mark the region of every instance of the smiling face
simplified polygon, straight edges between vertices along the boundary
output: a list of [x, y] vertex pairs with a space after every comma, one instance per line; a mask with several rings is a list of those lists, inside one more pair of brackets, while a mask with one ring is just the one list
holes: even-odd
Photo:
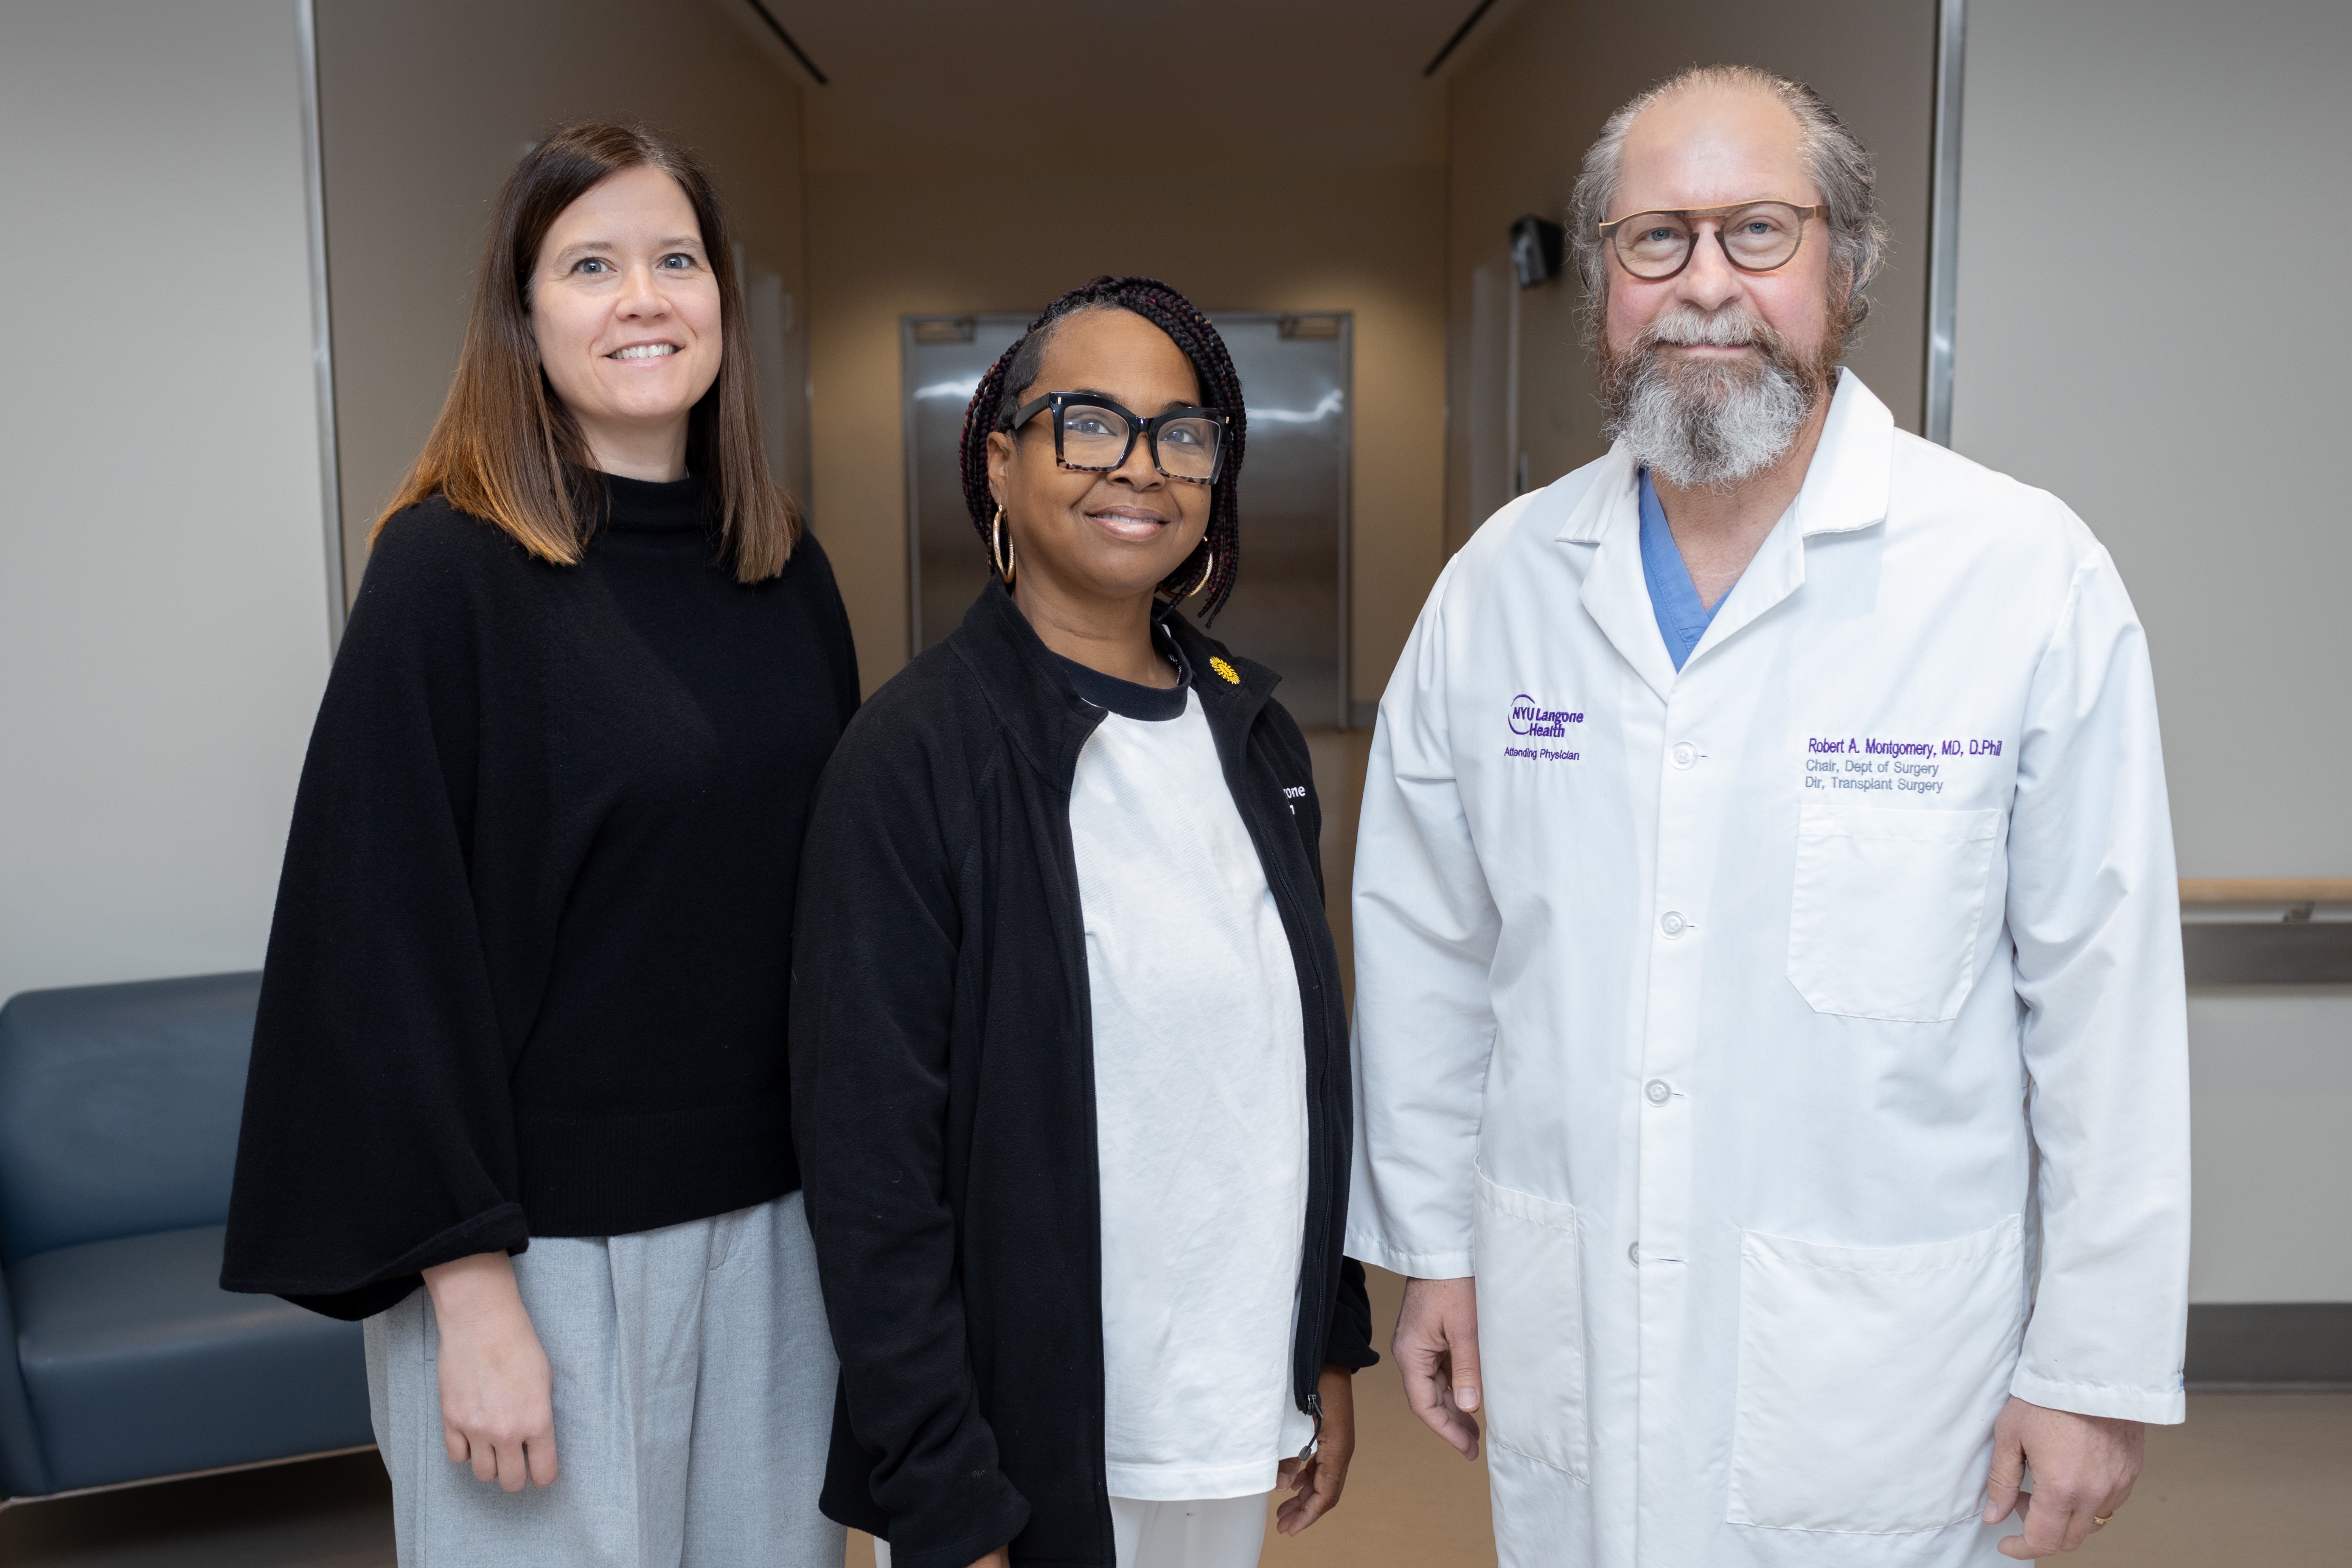
[[[1697, 209], [1768, 198], [1809, 206], [1823, 200], [1807, 167], [1801, 126], [1789, 110], [1763, 91], [1703, 85], [1665, 98], [1641, 114], [1626, 132], [1619, 185], [1608, 216], [1614, 219], [1646, 211]], [[1775, 271], [1750, 274], [1731, 266], [1717, 238], [1720, 220], [1706, 220], [1688, 265], [1673, 279], [1648, 282], [1630, 275], [1612, 252], [1608, 256], [1607, 348], [1623, 353], [1662, 316], [1746, 316], [1765, 325], [1799, 358], [1816, 359], [1829, 341], [1832, 326], [1831, 247], [1818, 219], [1808, 218], [1795, 258]], [[1759, 361], [1756, 346], [1691, 343], [1666, 349], [1667, 358], [1684, 363]]]
[[[1718, 238], [1724, 217], [1699, 219], [1687, 263], [1672, 278], [1644, 280], [1628, 271], [1612, 246], [1604, 249], [1607, 289], [1600, 385], [1611, 435], [1671, 486], [1723, 488], [1769, 471], [1794, 451], [1831, 389], [1843, 342], [1840, 304], [1845, 280], [1832, 275], [1832, 248], [1819, 219], [1808, 216], [1793, 257], [1770, 271], [1746, 271], [1732, 264]], [[1664, 97], [1627, 128], [1612, 220], [1655, 210], [1689, 210], [1772, 199], [1807, 207], [1822, 201], [1807, 163], [1802, 128], [1788, 109], [1764, 91], [1704, 84]]]
[[692, 205], [675, 180], [658, 169], [640, 164], [604, 179], [564, 209], [548, 229], [532, 274], [530, 313], [542, 366], [552, 389], [579, 423], [596, 468], [633, 478], [661, 480], [683, 477], [688, 413], [714, 384], [721, 363], [720, 295]]
[[[1055, 459], [1050, 411], [1041, 411], [1016, 432], [989, 437], [990, 490], [1004, 509], [1017, 559], [1015, 595], [1045, 591], [1066, 600], [1142, 600], [1192, 555], [1206, 531], [1213, 487], [1171, 479], [1156, 470], [1147, 442], [1139, 436], [1125, 463], [1111, 472], [1077, 472], [1060, 468]], [[1144, 318], [1122, 309], [1089, 310], [1061, 319], [1048, 342], [1034, 382], [1014, 392], [1019, 405], [1050, 391], [1099, 394], [1146, 418], [1202, 402], [1192, 363], [1167, 334]]]

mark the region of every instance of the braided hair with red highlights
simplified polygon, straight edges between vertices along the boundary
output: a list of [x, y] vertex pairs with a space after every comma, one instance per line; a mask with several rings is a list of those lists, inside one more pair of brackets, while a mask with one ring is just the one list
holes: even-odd
[[1126, 310], [1161, 329], [1191, 362], [1202, 390], [1202, 404], [1228, 416], [1228, 450], [1213, 490], [1210, 517], [1202, 544], [1160, 586], [1171, 596], [1181, 594], [1200, 579], [1202, 551], [1214, 551], [1214, 566], [1204, 590], [1203, 620], [1212, 623], [1232, 592], [1238, 566], [1237, 479], [1245, 447], [1245, 415], [1241, 384], [1223, 342], [1208, 318], [1179, 292], [1155, 279], [1102, 276], [1059, 297], [1007, 348], [980, 382], [967, 411], [961, 436], [961, 473], [965, 500], [985, 551], [997, 507], [988, 482], [988, 435], [1010, 430], [1021, 393], [1037, 378], [1046, 345], [1061, 320], [1092, 310]]

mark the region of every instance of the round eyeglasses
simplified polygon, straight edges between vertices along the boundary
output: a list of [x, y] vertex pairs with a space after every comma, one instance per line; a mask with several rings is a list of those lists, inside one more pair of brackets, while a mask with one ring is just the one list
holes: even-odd
[[1139, 434], [1144, 438], [1156, 470], [1167, 478], [1194, 484], [1213, 484], [1221, 471], [1227, 447], [1228, 415], [1218, 409], [1183, 406], [1150, 418], [1141, 417], [1107, 397], [1093, 393], [1064, 392], [1044, 395], [1016, 410], [1008, 429], [1016, 431], [1042, 410], [1051, 407], [1056, 462], [1064, 468], [1078, 471], [1110, 472], [1127, 464]]
[[1698, 226], [1706, 220], [1717, 220], [1717, 237], [1729, 264], [1746, 272], [1768, 272], [1787, 265], [1799, 251], [1806, 217], [1828, 219], [1827, 204], [1807, 206], [1769, 199], [1707, 208], [1646, 211], [1597, 226], [1601, 238], [1611, 245], [1628, 274], [1643, 280], [1665, 280], [1684, 270], [1696, 252]]

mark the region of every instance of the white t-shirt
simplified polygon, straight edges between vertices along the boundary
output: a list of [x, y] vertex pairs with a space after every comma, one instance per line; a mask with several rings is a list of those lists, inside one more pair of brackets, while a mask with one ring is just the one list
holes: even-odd
[[1107, 1479], [1111, 1495], [1139, 1500], [1210, 1500], [1271, 1491], [1280, 1459], [1298, 1454], [1312, 1438], [1312, 1420], [1295, 1407], [1290, 1363], [1309, 1173], [1301, 1004], [1293, 956], [1258, 857], [1229, 791], [1199, 700], [1187, 689], [1181, 717], [1154, 721], [1108, 714], [1080, 752], [1069, 811], [1087, 950], [1102, 1201]]

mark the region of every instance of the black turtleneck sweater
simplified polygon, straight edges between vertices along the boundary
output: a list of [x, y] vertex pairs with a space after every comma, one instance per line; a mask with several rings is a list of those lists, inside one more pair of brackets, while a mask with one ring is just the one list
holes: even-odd
[[850, 628], [824, 552], [804, 535], [780, 577], [745, 586], [720, 563], [698, 480], [659, 486], [613, 478], [610, 517], [574, 567], [536, 562], [501, 531], [432, 500], [394, 517], [378, 540], [327, 688], [301, 777], [266, 962], [221, 1283], [354, 1319], [385, 1308], [415, 1288], [425, 1267], [543, 1237], [646, 1231], [763, 1202], [797, 1189], [785, 1038], [794, 900], [803, 830], [816, 780], [859, 699]]

